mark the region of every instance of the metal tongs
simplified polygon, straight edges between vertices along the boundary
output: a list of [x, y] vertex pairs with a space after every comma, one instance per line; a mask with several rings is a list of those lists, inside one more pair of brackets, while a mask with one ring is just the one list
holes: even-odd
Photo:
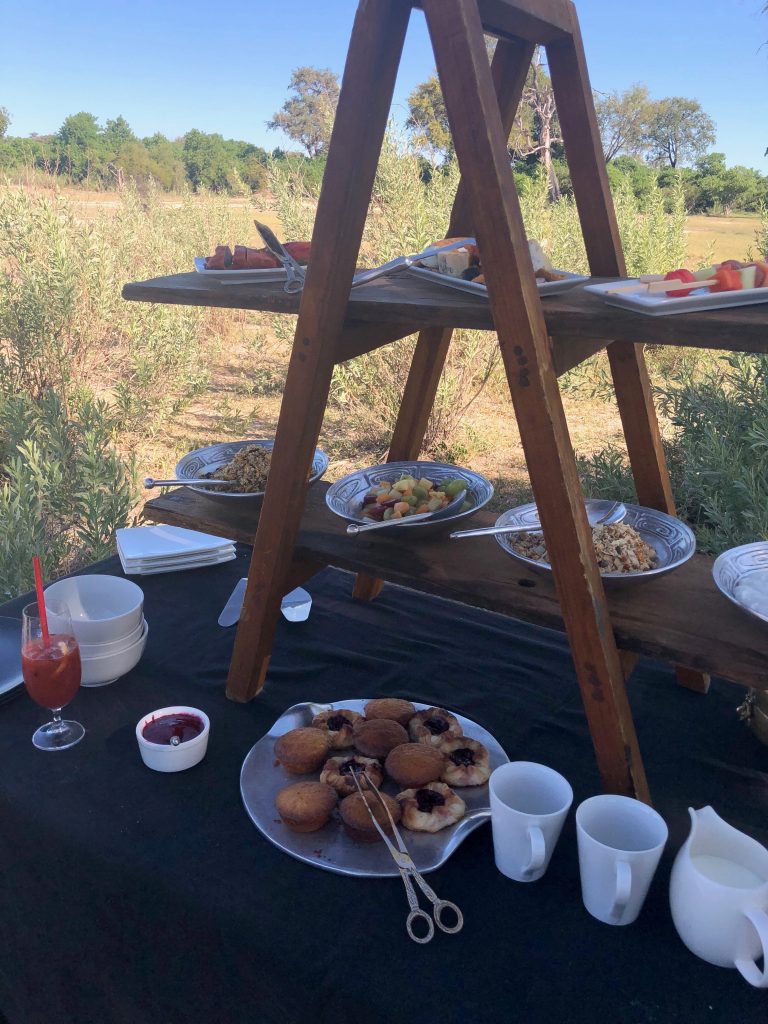
[[289, 294], [297, 293], [303, 290], [306, 270], [284, 247], [269, 227], [255, 219], [254, 223], [269, 251], [281, 264], [286, 272], [286, 282], [284, 286], [284, 291]]
[[[411, 939], [420, 944], [425, 944], [433, 938], [435, 931], [435, 925], [447, 934], [454, 934], [462, 930], [464, 921], [462, 913], [455, 903], [439, 899], [433, 890], [418, 871], [395, 824], [390, 812], [378, 789], [365, 771], [359, 772], [351, 771], [351, 775], [367, 809], [372, 821], [397, 865], [404, 884], [410, 909], [405, 927]], [[397, 850], [377, 820], [366, 799], [357, 775], [362, 774], [371, 790], [376, 796], [388, 818], [398, 848]], [[428, 913], [419, 907], [418, 898], [411, 880], [415, 880], [421, 890], [433, 905], [433, 920]], [[425, 920], [427, 927], [427, 934], [421, 937], [417, 936], [413, 929], [413, 923], [418, 919]], [[446, 909], [451, 910], [457, 918], [455, 925], [446, 925], [440, 917]]]

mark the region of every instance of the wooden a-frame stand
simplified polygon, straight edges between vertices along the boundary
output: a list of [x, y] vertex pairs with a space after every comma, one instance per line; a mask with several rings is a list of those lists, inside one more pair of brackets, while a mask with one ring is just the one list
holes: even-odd
[[[506, 145], [535, 45], [544, 44], [591, 271], [596, 276], [624, 276], [625, 268], [602, 155], [576, 11], [568, 0], [361, 0], [353, 29], [312, 241], [312, 258], [301, 301], [274, 448], [274, 461], [281, 471], [270, 475], [256, 535], [247, 589], [228, 679], [228, 695], [237, 701], [250, 699], [263, 687], [282, 595], [319, 567], [295, 559], [294, 548], [305, 503], [308, 472], [321, 427], [335, 362], [412, 332], [383, 324], [345, 324], [346, 309], [411, 7], [424, 9], [462, 177], [447, 235], [475, 236], [481, 251], [492, 312], [533, 489], [553, 567], [554, 578], [604, 788], [650, 800], [625, 688], [634, 658], [617, 650], [592, 543]], [[610, 366], [640, 503], [675, 512], [641, 345], [616, 341], [608, 346]], [[389, 453], [390, 461], [418, 457], [452, 333], [451, 327], [432, 327], [421, 330]], [[374, 598], [380, 585], [375, 578], [358, 576], [356, 597]], [[491, 67], [488, 61], [483, 30], [499, 38]], [[704, 690], [706, 678], [686, 669], [683, 682]]]

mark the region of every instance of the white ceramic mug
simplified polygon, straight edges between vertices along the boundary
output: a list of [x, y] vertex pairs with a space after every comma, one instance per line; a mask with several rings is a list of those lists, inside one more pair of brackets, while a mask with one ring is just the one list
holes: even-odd
[[577, 807], [576, 818], [579, 861], [583, 902], [590, 914], [602, 922], [617, 925], [631, 924], [638, 917], [668, 837], [668, 828], [660, 815], [649, 806], [632, 798], [605, 793], [588, 799]]
[[534, 881], [542, 877], [546, 870], [573, 800], [573, 792], [567, 780], [551, 768], [534, 762], [519, 761], [507, 763], [496, 768], [491, 775], [489, 784], [492, 828], [496, 866], [502, 874], [516, 881]]

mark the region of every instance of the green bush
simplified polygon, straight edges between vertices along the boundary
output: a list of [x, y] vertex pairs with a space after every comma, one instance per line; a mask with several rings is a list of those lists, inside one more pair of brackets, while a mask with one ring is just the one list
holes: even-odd
[[0, 590], [6, 599], [17, 595], [33, 586], [32, 555], [40, 555], [46, 580], [114, 553], [114, 530], [129, 523], [131, 509], [137, 497], [133, 481], [135, 474], [133, 464], [124, 462], [111, 441], [117, 425], [103, 402], [85, 398], [75, 413], [68, 413], [58, 396], [51, 390], [37, 398], [27, 395], [0, 395], [0, 449], [2, 456], [3, 478], [0, 487]]
[[[693, 524], [701, 550], [717, 553], [733, 546], [768, 537], [768, 356], [731, 354], [721, 357], [717, 366], [704, 372], [685, 370], [656, 392], [661, 410], [676, 430], [664, 445], [679, 516]], [[634, 486], [624, 451], [610, 445], [591, 457], [578, 460], [586, 493], [595, 496], [636, 500]]]

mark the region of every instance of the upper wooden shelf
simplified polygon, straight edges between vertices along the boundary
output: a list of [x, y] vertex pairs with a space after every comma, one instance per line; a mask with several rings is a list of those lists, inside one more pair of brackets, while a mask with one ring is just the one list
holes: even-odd
[[[550, 336], [573, 342], [606, 343], [614, 340], [760, 353], [768, 353], [768, 304], [657, 317], [650, 317], [610, 306], [579, 287], [541, 300]], [[488, 300], [402, 272], [353, 289], [347, 308], [347, 324], [404, 324], [413, 329], [434, 325], [489, 330], [495, 329]], [[200, 273], [186, 273], [126, 284], [122, 293], [125, 300], [259, 310], [297, 314], [300, 296], [286, 294], [278, 284], [228, 284], [204, 279]]]
[[[327, 508], [324, 498], [328, 485], [321, 481], [310, 488], [294, 556], [305, 563], [335, 566], [355, 572], [365, 572], [387, 581], [561, 631], [565, 625], [550, 575], [532, 572], [503, 552], [492, 537], [454, 541], [446, 536], [409, 540], [402, 531], [386, 536], [384, 530], [364, 537], [347, 536], [344, 522]], [[713, 558], [699, 554], [679, 569], [657, 578], [609, 585], [606, 595], [618, 647], [728, 678], [761, 689], [768, 687], [765, 670], [768, 642], [764, 625], [732, 605], [716, 588], [711, 575]], [[259, 514], [243, 509], [240, 503], [231, 510], [180, 487], [146, 503], [144, 514], [148, 519], [203, 531], [252, 545]], [[470, 520], [473, 525], [491, 525], [496, 515], [481, 511]]]

